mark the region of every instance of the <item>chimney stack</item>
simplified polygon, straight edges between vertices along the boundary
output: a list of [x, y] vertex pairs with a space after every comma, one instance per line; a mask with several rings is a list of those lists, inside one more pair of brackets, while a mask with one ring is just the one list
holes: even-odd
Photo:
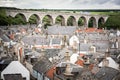
[[69, 62], [70, 60], [70, 56], [69, 52], [66, 52], [65, 55], [66, 62]]
[[66, 65], [66, 69], [64, 75], [67, 76], [73, 76], [72, 72], [71, 74], [72, 69], [69, 63]]
[[105, 59], [104, 59], [102, 64], [104, 67], [108, 67], [109, 63], [109, 60]]

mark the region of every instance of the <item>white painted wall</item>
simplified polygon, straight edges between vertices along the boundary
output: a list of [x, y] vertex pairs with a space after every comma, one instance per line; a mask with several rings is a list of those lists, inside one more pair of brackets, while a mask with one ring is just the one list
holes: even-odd
[[26, 80], [30, 80], [30, 72], [18, 61], [12, 61], [1, 73], [1, 78], [4, 80], [4, 76], [2, 75], [7, 74], [21, 74], [23, 78], [24, 76], [26, 78]]

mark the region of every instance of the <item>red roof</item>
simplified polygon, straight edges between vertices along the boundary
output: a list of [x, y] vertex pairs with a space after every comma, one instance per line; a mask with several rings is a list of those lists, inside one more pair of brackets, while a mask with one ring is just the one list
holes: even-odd
[[53, 46], [43, 45], [39, 45], [34, 47], [39, 48], [49, 49], [53, 48], [56, 49], [60, 49], [62, 47], [60, 46]]
[[53, 67], [49, 70], [48, 70], [46, 74], [48, 78], [51, 78], [49, 79], [53, 80], [54, 74], [54, 72], [57, 70], [55, 69], [57, 68]]
[[84, 64], [84, 61], [79, 59], [80, 60], [78, 60], [74, 63], [77, 64], [81, 66], [84, 66], [83, 62]]
[[80, 29], [75, 32], [83, 32], [81, 31], [85, 32], [89, 32], [87, 33], [92, 32], [103, 32], [103, 29], [91, 28], [87, 28], [83, 30], [80, 30]]

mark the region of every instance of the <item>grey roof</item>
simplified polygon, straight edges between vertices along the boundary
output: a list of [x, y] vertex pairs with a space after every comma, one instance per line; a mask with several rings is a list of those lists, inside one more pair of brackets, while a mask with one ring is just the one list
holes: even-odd
[[49, 35], [60, 35], [58, 34], [63, 35], [71, 35], [75, 32], [76, 28], [74, 25], [74, 27], [72, 26], [49, 26], [47, 31]]
[[0, 71], [2, 71], [11, 63], [12, 59], [13, 58], [6, 57], [2, 57], [0, 60]]
[[49, 58], [44, 58], [42, 59], [33, 66], [33, 69], [39, 72], [39, 73], [43, 73], [44, 75], [51, 67], [52, 69], [52, 63], [47, 59]]
[[81, 74], [83, 70], [83, 68], [77, 67], [76, 68], [72, 68], [72, 72], [79, 72], [79, 74]]
[[14, 27], [16, 28], [10, 28], [10, 31], [15, 32], [15, 33], [18, 32], [18, 27]]
[[120, 72], [115, 78], [114, 80], [120, 80]]
[[1, 39], [5, 42], [10, 42], [10, 40], [7, 35], [3, 34], [5, 35], [1, 36]]
[[6, 57], [2, 57], [0, 60], [0, 64], [9, 64], [12, 60], [12, 58]]
[[79, 72], [76, 70], [82, 69], [79, 65], [73, 64], [69, 62], [62, 62], [57, 65], [55, 66], [60, 67], [66, 67], [67, 64], [69, 64], [72, 70], [72, 72], [77, 72], [75, 71]]
[[3, 31], [0, 27], [0, 36], [2, 36], [3, 35]]
[[[91, 44], [80, 43], [80, 51], [89, 51], [89, 47], [90, 49]], [[78, 47], [79, 50], [79, 44], [77, 45]]]
[[49, 45], [49, 39], [47, 39], [44, 37], [36, 36], [32, 35], [34, 36], [29, 36], [22, 38], [22, 41], [26, 44], [31, 45], [35, 45], [33, 44], [38, 45]]
[[20, 74], [4, 74], [4, 80], [23, 80], [22, 75]]
[[28, 54], [27, 53], [32, 51], [32, 49], [24, 49], [24, 54]]
[[20, 35], [14, 35], [15, 41], [19, 41], [19, 38], [22, 36]]
[[33, 56], [37, 58], [42, 55], [38, 52], [34, 50], [30, 52], [28, 52], [24, 55], [31, 55], [33, 58]]
[[82, 39], [86, 38], [90, 40], [108, 40], [108, 35], [107, 34], [103, 34], [93, 33], [80, 33], [77, 35], [81, 41]]
[[95, 76], [99, 79], [102, 80], [113, 80], [113, 78], [117, 76], [118, 73], [120, 73], [119, 71], [110, 67], [103, 67], [99, 70], [98, 74], [97, 72]]
[[60, 51], [60, 49], [47, 49], [45, 50], [46, 52], [46, 57], [50, 58], [51, 57], [58, 56], [58, 54]]
[[86, 69], [84, 69], [81, 74], [79, 73], [78, 77], [77, 75], [77, 80], [101, 80], [103, 79], [98, 79], [94, 76], [90, 70]]
[[7, 29], [9, 27], [7, 26], [0, 26], [1, 29]]
[[[96, 51], [100, 52], [98, 51], [103, 52], [105, 52], [107, 48], [108, 50], [109, 46], [109, 42], [102, 42], [96, 41], [98, 42], [89, 43], [89, 42], [86, 44], [83, 42], [80, 43], [80, 50], [83, 51], [89, 51], [91, 45], [92, 47], [94, 45], [96, 47]], [[79, 50], [79, 43], [77, 46]], [[102, 43], [102, 44], [101, 45], [101, 43]]]
[[92, 76], [92, 75], [91, 71], [87, 70], [84, 70], [81, 75], [81, 76], [86, 75]]
[[[58, 56], [58, 54], [60, 51], [60, 49], [45, 49], [45, 56], [48, 58]], [[24, 51], [25, 55], [37, 55], [35, 56], [39, 55], [40, 57], [41, 53], [41, 49], [37, 49], [34, 51], [33, 51], [30, 49], [25, 49]]]
[[60, 44], [62, 39], [60, 38], [53, 38], [52, 40], [52, 44]]

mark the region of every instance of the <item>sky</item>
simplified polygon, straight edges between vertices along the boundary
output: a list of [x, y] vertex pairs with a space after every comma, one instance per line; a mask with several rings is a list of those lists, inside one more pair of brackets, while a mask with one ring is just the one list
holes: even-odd
[[0, 0], [0, 6], [9, 7], [14, 7], [24, 9], [120, 9], [120, 0]]

